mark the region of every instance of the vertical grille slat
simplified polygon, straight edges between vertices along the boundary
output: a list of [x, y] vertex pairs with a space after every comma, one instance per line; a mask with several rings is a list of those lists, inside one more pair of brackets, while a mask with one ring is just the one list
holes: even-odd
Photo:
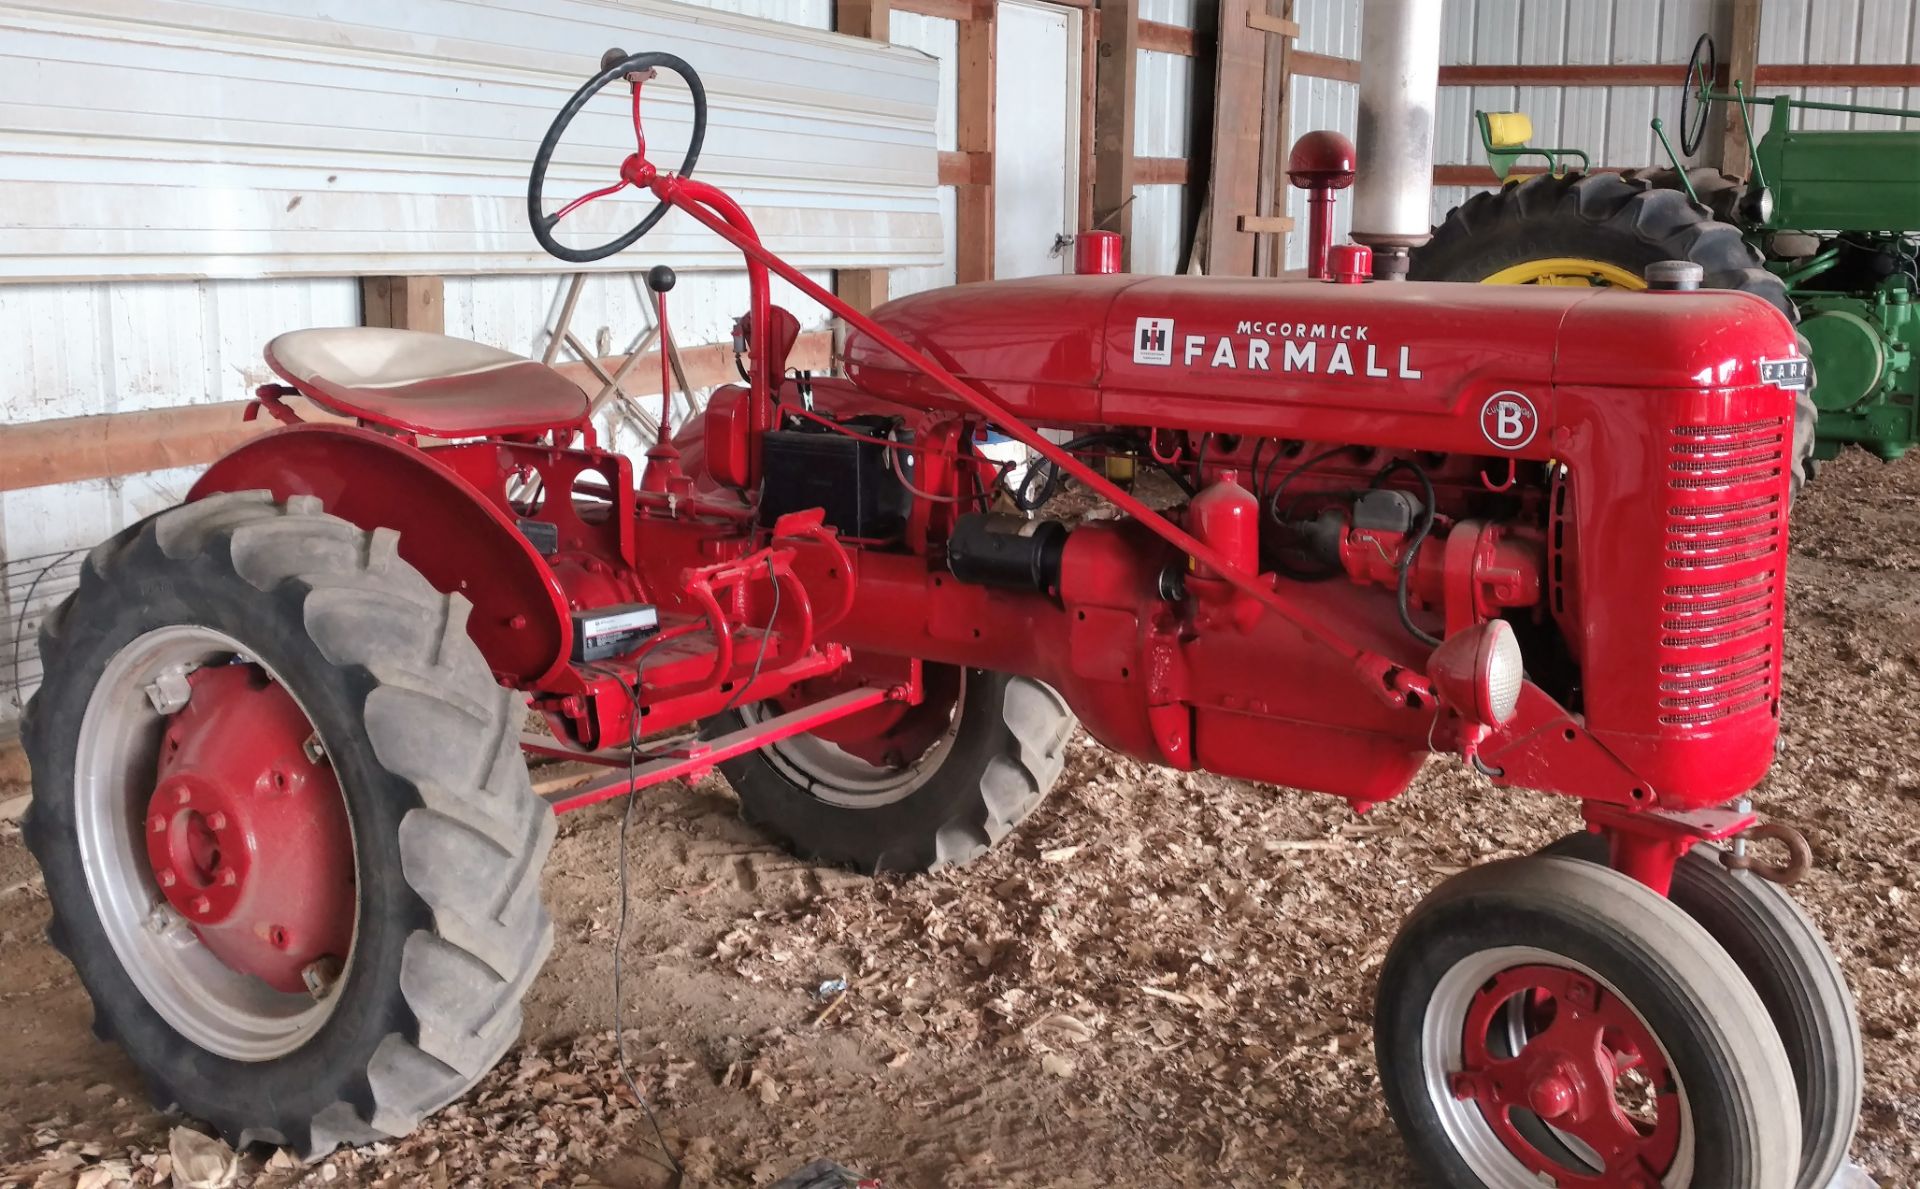
[[1698, 730], [1739, 714], [1768, 711], [1778, 695], [1777, 612], [1782, 578], [1776, 557], [1784, 548], [1787, 510], [1783, 487], [1790, 438], [1784, 417], [1738, 424], [1673, 427], [1670, 438], [1667, 483], [1672, 495], [1662, 544], [1669, 581], [1663, 589], [1659, 721], [1671, 729]]

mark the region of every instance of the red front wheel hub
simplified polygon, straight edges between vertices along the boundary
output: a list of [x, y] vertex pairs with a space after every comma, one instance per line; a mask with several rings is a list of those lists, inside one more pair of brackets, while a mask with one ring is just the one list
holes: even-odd
[[1583, 972], [1555, 966], [1527, 965], [1505, 970], [1487, 981], [1474, 996], [1465, 1020], [1462, 1070], [1451, 1081], [1455, 1097], [1475, 1102], [1500, 1143], [1532, 1173], [1551, 1176], [1563, 1187], [1657, 1186], [1678, 1155], [1683, 1110], [1676, 1080], [1650, 1030], [1630, 1005]]
[[251, 665], [233, 664], [200, 669], [187, 678], [192, 692], [185, 706], [168, 721], [160, 746], [156, 783], [145, 813], [146, 851], [160, 892], [212, 953], [234, 970], [258, 977], [279, 991], [319, 993], [338, 976], [351, 944], [357, 907], [352, 834], [338, 781], [306, 716], [290, 694]]

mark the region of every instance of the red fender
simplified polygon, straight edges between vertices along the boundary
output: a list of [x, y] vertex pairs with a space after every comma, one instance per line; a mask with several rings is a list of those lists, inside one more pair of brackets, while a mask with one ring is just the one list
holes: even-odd
[[439, 590], [464, 595], [474, 606], [466, 628], [500, 681], [524, 688], [539, 687], [564, 669], [573, 643], [566, 598], [550, 568], [503, 511], [452, 470], [421, 451], [384, 435], [353, 426], [306, 424], [276, 430], [249, 441], [214, 463], [189, 492], [189, 500], [229, 491], [268, 490], [280, 501], [299, 494], [318, 497], [326, 511], [367, 530], [386, 527], [398, 531], [398, 553]]

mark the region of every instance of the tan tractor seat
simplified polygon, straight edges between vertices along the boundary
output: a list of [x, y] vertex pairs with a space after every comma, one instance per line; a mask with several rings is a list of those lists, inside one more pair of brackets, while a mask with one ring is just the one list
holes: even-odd
[[578, 387], [547, 366], [503, 350], [445, 335], [386, 328], [321, 328], [284, 333], [271, 341], [263, 352], [270, 367], [303, 394], [337, 413], [437, 437], [468, 437], [535, 432], [554, 427], [579, 425], [587, 416], [588, 399]]

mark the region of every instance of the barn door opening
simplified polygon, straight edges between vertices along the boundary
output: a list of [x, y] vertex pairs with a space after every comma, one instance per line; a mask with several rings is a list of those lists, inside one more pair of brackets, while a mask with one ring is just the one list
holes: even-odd
[[994, 162], [994, 275], [1000, 279], [1071, 271], [1071, 242], [1078, 220], [1078, 153], [1080, 141], [1082, 15], [1079, 10], [1033, 0], [999, 0], [996, 12]]

